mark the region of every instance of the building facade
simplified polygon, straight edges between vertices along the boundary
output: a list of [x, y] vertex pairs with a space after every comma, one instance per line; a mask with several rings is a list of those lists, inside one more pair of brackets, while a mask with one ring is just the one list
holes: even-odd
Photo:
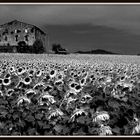
[[10, 52], [18, 52], [18, 46], [22, 44], [24, 48], [24, 46], [29, 47], [33, 46], [36, 40], [39, 40], [42, 44], [46, 51], [47, 42], [46, 33], [44, 32], [39, 28], [33, 25], [22, 22], [15, 20], [13, 21], [12, 21], [2, 25], [0, 25], [0, 51], [5, 52], [5, 51]]

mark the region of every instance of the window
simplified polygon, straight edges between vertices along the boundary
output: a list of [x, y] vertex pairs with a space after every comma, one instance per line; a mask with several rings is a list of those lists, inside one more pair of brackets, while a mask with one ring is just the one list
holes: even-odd
[[6, 35], [4, 39], [5, 39], [6, 42], [8, 39], [8, 37]]
[[32, 28], [31, 31], [32, 34], [34, 32], [34, 28]]
[[11, 31], [11, 34], [14, 34], [14, 31]]
[[15, 35], [15, 40], [18, 41], [18, 35]]
[[18, 29], [17, 28], [17, 33], [20, 33], [22, 31]]
[[25, 41], [28, 41], [28, 37], [30, 36], [26, 35], [25, 36]]
[[2, 35], [5, 35], [5, 32], [3, 32]]

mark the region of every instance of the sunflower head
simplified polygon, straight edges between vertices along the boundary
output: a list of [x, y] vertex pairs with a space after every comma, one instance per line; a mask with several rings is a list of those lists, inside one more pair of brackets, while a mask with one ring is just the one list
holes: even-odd
[[20, 67], [17, 69], [17, 73], [18, 75], [22, 75], [25, 71], [26, 70], [22, 67]]
[[23, 81], [24, 84], [26, 85], [30, 85], [32, 81], [31, 77], [27, 76], [29, 77], [25, 77]]
[[2, 83], [3, 83], [4, 86], [9, 86], [11, 83], [11, 79], [7, 78], [4, 78]]

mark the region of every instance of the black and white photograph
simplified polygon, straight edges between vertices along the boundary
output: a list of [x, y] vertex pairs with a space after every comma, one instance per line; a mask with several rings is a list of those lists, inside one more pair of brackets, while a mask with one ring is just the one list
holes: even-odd
[[140, 3], [135, 4], [125, 3], [92, 3], [88, 4], [84, 3], [10, 3], [1, 3], [0, 6], [0, 136], [61, 136], [79, 136], [105, 137], [116, 136], [140, 136]]

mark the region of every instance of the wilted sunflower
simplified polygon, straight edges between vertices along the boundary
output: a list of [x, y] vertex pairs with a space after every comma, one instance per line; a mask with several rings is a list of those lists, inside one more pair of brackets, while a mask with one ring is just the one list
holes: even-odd
[[46, 105], [54, 104], [56, 102], [54, 98], [55, 97], [51, 95], [47, 92], [45, 93], [44, 93], [40, 96], [39, 103], [41, 105], [48, 104]]
[[33, 95], [37, 94], [35, 90], [31, 89], [28, 89], [25, 94], [28, 98], [32, 97]]
[[38, 84], [37, 82], [33, 88], [34, 89], [36, 89], [40, 87], [45, 88], [45, 83], [43, 81], [39, 81]]
[[14, 92], [14, 89], [8, 89], [8, 91], [6, 93], [7, 96], [11, 96]]
[[49, 111], [48, 120], [49, 120], [53, 117], [60, 117], [64, 115], [64, 113], [58, 108], [54, 109], [50, 109]]
[[18, 106], [23, 103], [25, 102], [29, 104], [31, 103], [31, 100], [25, 96], [19, 96], [19, 98], [17, 100], [17, 104]]
[[110, 119], [110, 117], [107, 111], [96, 111], [94, 115], [93, 113], [93, 122], [97, 123], [101, 123], [102, 121], [106, 121]]
[[70, 121], [74, 122], [77, 115], [78, 116], [84, 114], [84, 115], [88, 115], [88, 111], [87, 113], [83, 108], [78, 109], [76, 108], [73, 112], [72, 117], [71, 115]]
[[98, 132], [100, 136], [112, 135], [113, 134], [110, 126], [105, 126], [102, 124], [99, 129], [99, 132]]
[[135, 113], [133, 116], [133, 122], [135, 125], [132, 130], [132, 134], [134, 135], [135, 134], [139, 134], [140, 132], [140, 120]]

